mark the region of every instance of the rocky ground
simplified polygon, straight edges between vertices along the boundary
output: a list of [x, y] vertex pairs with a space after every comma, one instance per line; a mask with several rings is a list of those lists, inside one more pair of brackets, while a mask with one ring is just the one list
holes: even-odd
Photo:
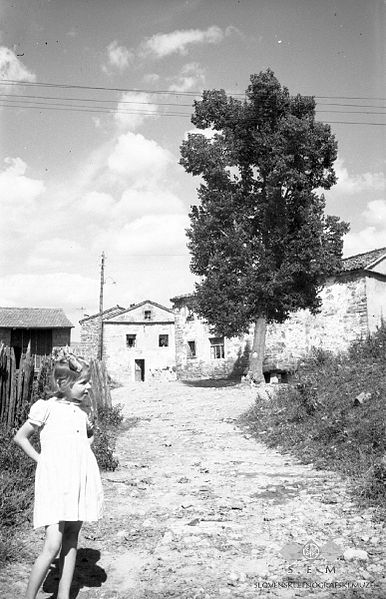
[[[350, 499], [348, 488], [338, 476], [328, 471], [317, 471], [310, 465], [301, 465], [293, 458], [265, 447], [238, 428], [235, 421], [253, 402], [257, 390], [245, 385], [202, 386], [172, 383], [140, 383], [114, 390], [114, 403], [122, 404], [125, 416], [135, 427], [128, 427], [118, 436], [117, 451], [121, 466], [116, 471], [103, 474], [106, 502], [105, 517], [98, 525], [85, 524], [82, 533], [72, 596], [87, 599], [203, 599], [273, 597], [384, 597], [385, 534], [384, 525], [376, 521], [371, 510], [360, 510]], [[30, 559], [7, 568], [0, 577], [0, 589], [3, 599], [22, 597], [31, 563], [39, 551], [42, 535], [41, 531], [29, 533]], [[57, 580], [54, 564], [38, 599], [54, 599]]]

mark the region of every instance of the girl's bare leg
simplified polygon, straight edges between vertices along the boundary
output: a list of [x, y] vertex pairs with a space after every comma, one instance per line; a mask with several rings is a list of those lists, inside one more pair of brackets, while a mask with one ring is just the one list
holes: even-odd
[[82, 525], [82, 521], [75, 521], [71, 522], [67, 521], [65, 524], [63, 533], [62, 546], [60, 557], [60, 567], [61, 575], [58, 590], [57, 599], [69, 599], [70, 589], [73, 577], [75, 566], [77, 551], [78, 537]]
[[46, 527], [46, 536], [43, 550], [36, 560], [32, 568], [25, 596], [25, 599], [35, 599], [38, 591], [46, 576], [50, 566], [59, 550], [62, 542], [64, 526], [64, 522], [60, 522]]

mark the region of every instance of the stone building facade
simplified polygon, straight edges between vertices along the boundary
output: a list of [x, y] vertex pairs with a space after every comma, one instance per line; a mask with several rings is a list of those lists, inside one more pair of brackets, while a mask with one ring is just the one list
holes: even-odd
[[[118, 382], [145, 381], [152, 379], [175, 379], [175, 325], [173, 312], [168, 308], [150, 300], [147, 300], [137, 304], [133, 304], [127, 309], [117, 306], [105, 311], [102, 316], [103, 328], [103, 357], [112, 378]], [[95, 357], [98, 352], [101, 330], [101, 315], [94, 315], [81, 320], [82, 330], [81, 337], [83, 354], [88, 357]]]
[[125, 308], [118, 305], [105, 310], [101, 314], [85, 315], [84, 318], [79, 321], [81, 326], [81, 332], [80, 353], [87, 359], [97, 359], [101, 341], [102, 327], [102, 323], [110, 317], [112, 317], [125, 311]]
[[[346, 349], [351, 342], [374, 332], [386, 315], [386, 247], [343, 260], [342, 271], [335, 277], [328, 280], [321, 292], [322, 306], [320, 313], [314, 316], [307, 310], [301, 310], [295, 313], [283, 324], [272, 324], [267, 327], [266, 346], [266, 355], [263, 368], [268, 378], [295, 366], [298, 360], [308, 354], [312, 348], [319, 348], [336, 352]], [[172, 298], [176, 320], [176, 366], [178, 378], [190, 379], [220, 377], [240, 374], [246, 371], [253, 332], [238, 338], [216, 338], [210, 331], [208, 327], [194, 312], [192, 295]]]

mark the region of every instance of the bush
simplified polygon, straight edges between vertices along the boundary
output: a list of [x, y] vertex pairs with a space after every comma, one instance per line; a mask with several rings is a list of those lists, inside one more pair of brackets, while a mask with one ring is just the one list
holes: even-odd
[[120, 405], [112, 407], [98, 407], [97, 422], [95, 430], [95, 439], [92, 448], [96, 457], [99, 466], [102, 470], [113, 471], [117, 468], [119, 464], [118, 460], [114, 456], [114, 450], [117, 433], [120, 426], [123, 420], [122, 409]]
[[117, 405], [112, 407], [98, 407], [98, 420], [99, 424], [108, 427], [110, 426], [115, 427], [119, 427], [123, 420], [122, 407], [121, 405]]
[[[386, 328], [384, 324], [373, 336], [353, 344], [347, 352], [335, 355], [329, 352], [316, 351], [300, 365], [295, 384], [280, 386], [276, 395], [270, 402], [258, 400], [252, 410], [244, 416], [241, 422], [252, 430], [269, 446], [282, 448], [293, 453], [304, 462], [311, 462], [318, 468], [335, 470], [353, 479], [356, 493], [369, 504], [380, 505], [386, 499], [386, 461], [384, 457], [386, 446], [386, 409], [385, 400], [386, 378]], [[355, 398], [362, 392], [369, 393], [371, 397], [362, 404], [355, 405]]]
[[95, 432], [95, 439], [92, 448], [97, 460], [99, 466], [101, 470], [109, 471], [113, 471], [119, 466], [119, 461], [114, 457], [113, 448], [110, 444], [113, 444], [111, 436], [105, 429], [98, 427]]

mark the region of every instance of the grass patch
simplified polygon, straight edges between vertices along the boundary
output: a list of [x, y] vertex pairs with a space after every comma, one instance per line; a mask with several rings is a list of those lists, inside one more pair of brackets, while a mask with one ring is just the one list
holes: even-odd
[[[353, 491], [364, 504], [382, 507], [386, 497], [386, 461], [385, 454], [386, 432], [386, 405], [385, 401], [386, 377], [386, 328], [384, 324], [372, 337], [353, 344], [347, 352], [336, 356], [328, 352], [316, 351], [300, 366], [295, 384], [280, 385], [271, 401], [258, 399], [252, 409], [240, 419], [240, 424], [246, 427], [267, 445], [292, 453], [304, 463], [313, 463], [316, 468], [334, 470], [348, 477], [353, 483]], [[366, 395], [363, 403], [355, 399], [362, 393]]]
[[[1, 425], [0, 430], [0, 564], [6, 561], [13, 560], [20, 555], [20, 549], [15, 538], [15, 533], [23, 524], [32, 522], [32, 510], [34, 486], [35, 463], [27, 457], [13, 442], [14, 431], [9, 430]], [[38, 450], [39, 444], [38, 437], [34, 436], [31, 441]]]

